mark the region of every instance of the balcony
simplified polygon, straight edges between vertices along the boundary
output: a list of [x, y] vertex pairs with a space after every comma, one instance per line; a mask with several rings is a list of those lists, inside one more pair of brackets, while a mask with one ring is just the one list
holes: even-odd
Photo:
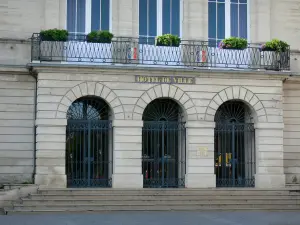
[[68, 41], [64, 42], [52, 41], [43, 41], [39, 34], [33, 34], [32, 38], [31, 53], [31, 58], [32, 62], [49, 62], [73, 64], [98, 65], [103, 65], [107, 64], [116, 65], [134, 65], [164, 67], [181, 67], [204, 68], [218, 68], [244, 70], [263, 70], [286, 71], [290, 70], [290, 51], [283, 52], [265, 51], [261, 51], [260, 44], [248, 44], [247, 48], [243, 50], [227, 49], [221, 49], [214, 46], [207, 41], [187, 40], [182, 40], [179, 47], [160, 46], [156, 46], [154, 39], [119, 37], [114, 38], [110, 44], [98, 43], [87, 43], [85, 35], [69, 35]]

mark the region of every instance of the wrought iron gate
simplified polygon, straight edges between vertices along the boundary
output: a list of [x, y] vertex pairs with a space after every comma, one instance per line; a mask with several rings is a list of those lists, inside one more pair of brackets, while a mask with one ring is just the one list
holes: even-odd
[[111, 121], [103, 121], [81, 120], [74, 120], [72, 121], [68, 121], [67, 132], [67, 172], [68, 186], [91, 187], [111, 187], [112, 161], [112, 155], [110, 149], [109, 139], [111, 130]]
[[216, 114], [215, 143], [215, 163], [216, 185], [218, 187], [255, 187], [255, 171], [256, 167], [255, 160], [255, 131], [250, 112], [245, 104], [240, 102], [229, 102], [222, 104]]
[[144, 187], [149, 188], [166, 188], [185, 187], [185, 124], [180, 122], [159, 122], [145, 121], [143, 129], [143, 163]]
[[77, 100], [71, 105], [67, 113], [68, 123], [66, 133], [66, 163], [67, 185], [70, 187], [111, 187], [112, 163], [112, 122], [108, 118], [109, 107], [103, 100], [90, 97], [86, 97]]

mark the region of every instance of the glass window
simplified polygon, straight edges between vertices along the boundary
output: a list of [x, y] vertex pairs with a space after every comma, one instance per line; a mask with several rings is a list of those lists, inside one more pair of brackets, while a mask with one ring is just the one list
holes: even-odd
[[140, 38], [145, 38], [149, 41], [149, 37], [153, 39], [158, 35], [170, 33], [176, 35], [180, 36], [180, 0], [139, 0], [139, 34]]
[[[72, 33], [87, 33], [94, 30], [109, 30], [110, 20], [110, 0], [67, 0], [67, 30]], [[88, 28], [87, 24], [90, 24], [91, 30]]]
[[217, 45], [218, 42], [225, 38], [225, 0], [209, 0], [208, 5], [209, 18], [208, 25], [209, 30], [208, 31], [210, 45]]
[[171, 34], [180, 36], [180, 0], [163, 0], [162, 5], [162, 16], [163, 14], [162, 23], [162, 34]]
[[248, 30], [247, 7], [247, 0], [208, 0], [208, 38], [211, 45], [217, 45], [219, 41], [220, 41], [226, 37], [230, 37], [230, 36], [246, 38], [247, 40], [248, 35], [247, 30]]

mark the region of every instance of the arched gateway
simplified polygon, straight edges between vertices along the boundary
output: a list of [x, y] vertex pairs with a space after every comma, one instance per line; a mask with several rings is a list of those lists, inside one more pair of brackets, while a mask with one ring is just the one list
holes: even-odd
[[255, 158], [255, 133], [253, 117], [250, 109], [246, 104], [241, 101], [232, 100], [224, 103], [220, 106], [216, 113], [215, 118], [216, 125], [215, 130], [215, 163], [216, 185], [218, 187], [255, 187], [255, 180], [254, 178], [256, 169]]
[[66, 165], [67, 183], [68, 187], [111, 187], [112, 163], [112, 125], [109, 119], [110, 113], [110, 109], [107, 103], [100, 98], [94, 97], [82, 97], [73, 102], [67, 112], [67, 120], [68, 118], [66, 136]]
[[183, 114], [180, 106], [173, 100], [164, 98], [160, 98], [150, 102], [144, 110], [143, 117], [144, 124], [142, 134], [142, 155], [143, 153], [142, 167], [144, 179], [144, 188], [150, 188], [185, 187], [185, 145], [185, 124], [183, 121]]

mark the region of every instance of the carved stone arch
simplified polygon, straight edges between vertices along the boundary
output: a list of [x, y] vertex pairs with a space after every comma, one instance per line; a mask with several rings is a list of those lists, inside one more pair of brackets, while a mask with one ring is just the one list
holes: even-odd
[[99, 82], [84, 82], [75, 86], [68, 91], [62, 98], [59, 104], [58, 105], [56, 113], [56, 118], [66, 119], [66, 114], [69, 108], [69, 107], [75, 100], [85, 96], [94, 96], [99, 97], [106, 101], [106, 102], [110, 107], [112, 111], [114, 120], [115, 119], [125, 119], [125, 115], [123, 106], [119, 98], [115, 93], [115, 92], [105, 85]]
[[175, 100], [182, 108], [186, 117], [186, 120], [198, 120], [199, 116], [197, 110], [193, 101], [189, 95], [184, 91], [178, 87], [174, 85], [166, 84], [161, 84], [154, 86], [149, 89], [142, 94], [136, 103], [133, 112], [133, 119], [136, 119], [141, 120], [143, 115], [143, 113], [147, 105], [154, 100], [160, 98], [169, 98]]
[[206, 110], [205, 115], [205, 120], [210, 121], [214, 121], [214, 117], [219, 107], [224, 103], [231, 100], [240, 100], [250, 106], [250, 107], [255, 113], [256, 118], [257, 122], [268, 122], [268, 119], [266, 110], [263, 104], [259, 98], [253, 92], [246, 88], [241, 86], [230, 86], [217, 93], [210, 102]]

